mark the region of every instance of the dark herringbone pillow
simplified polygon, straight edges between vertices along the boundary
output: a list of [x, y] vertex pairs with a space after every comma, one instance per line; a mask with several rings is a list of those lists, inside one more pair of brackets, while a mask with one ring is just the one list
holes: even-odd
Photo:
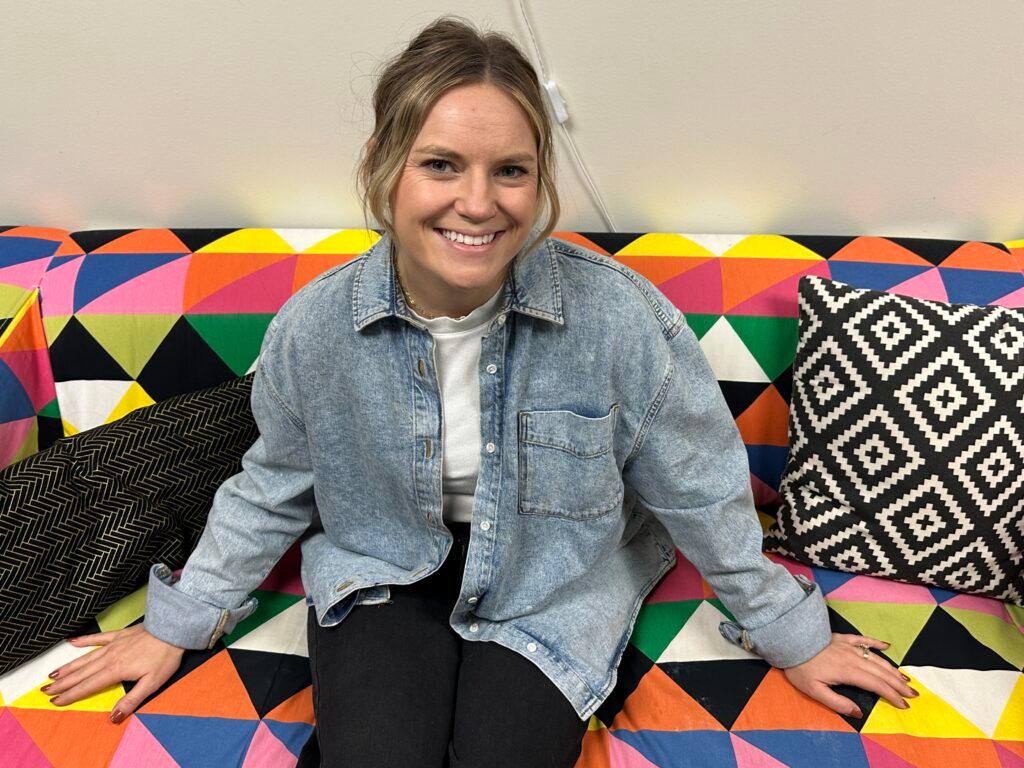
[[823, 567], [988, 596], [1021, 604], [1024, 590], [1024, 310], [946, 303], [906, 297], [809, 276], [799, 281], [799, 329], [789, 427], [790, 452], [780, 487], [783, 503], [765, 539], [765, 549]]
[[0, 675], [86, 625], [102, 610], [144, 583], [152, 563], [163, 562], [174, 568], [182, 566], [202, 533], [216, 489], [228, 478], [241, 471], [241, 457], [259, 435], [250, 408], [251, 374], [199, 392], [180, 395], [132, 412], [118, 420], [66, 438], [0, 472]]

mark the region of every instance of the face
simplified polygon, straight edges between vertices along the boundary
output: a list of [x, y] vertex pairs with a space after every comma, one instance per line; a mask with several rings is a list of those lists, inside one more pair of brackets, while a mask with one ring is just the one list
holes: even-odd
[[[492, 84], [474, 84], [451, 89], [434, 104], [416, 138], [391, 201], [398, 264], [402, 282], [421, 314], [461, 316], [484, 303], [498, 290], [516, 253], [525, 243], [536, 218], [538, 193], [537, 147], [527, 117], [514, 100]], [[483, 235], [487, 243], [452, 242]]]

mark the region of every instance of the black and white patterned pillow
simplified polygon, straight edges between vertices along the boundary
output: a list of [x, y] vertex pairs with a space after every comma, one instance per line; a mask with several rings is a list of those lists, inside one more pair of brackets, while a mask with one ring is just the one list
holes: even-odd
[[799, 282], [799, 326], [789, 421], [789, 455], [779, 489], [783, 502], [765, 536], [765, 549], [822, 567], [989, 596], [1021, 605], [1024, 587], [1024, 310], [938, 302], [861, 289], [819, 277], [805, 276]]

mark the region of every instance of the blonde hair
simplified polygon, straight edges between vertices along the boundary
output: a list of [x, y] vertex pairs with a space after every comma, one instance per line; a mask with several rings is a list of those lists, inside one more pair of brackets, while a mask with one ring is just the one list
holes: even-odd
[[538, 158], [538, 180], [536, 220], [546, 206], [548, 214], [546, 224], [526, 249], [531, 250], [553, 231], [561, 212], [554, 176], [554, 155], [551, 126], [535, 69], [511, 39], [502, 33], [481, 33], [462, 17], [448, 15], [439, 18], [420, 31], [405, 50], [388, 62], [378, 78], [373, 98], [375, 125], [371, 138], [363, 148], [357, 170], [359, 190], [365, 222], [368, 209], [384, 231], [394, 239], [395, 230], [389, 203], [400, 179], [406, 159], [429, 111], [440, 97], [452, 88], [473, 84], [492, 84], [506, 93], [523, 109], [537, 144]]

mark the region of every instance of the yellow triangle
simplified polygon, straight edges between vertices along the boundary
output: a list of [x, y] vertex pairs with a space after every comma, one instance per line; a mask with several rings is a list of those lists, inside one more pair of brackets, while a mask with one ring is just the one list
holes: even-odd
[[596, 715], [592, 715], [588, 723], [588, 730], [592, 731], [597, 730], [605, 729], [606, 727], [604, 724]]
[[360, 229], [347, 229], [338, 231], [303, 251], [305, 253], [357, 254], [366, 251], [382, 237], [372, 230]]
[[1024, 239], [1021, 240], [1009, 241], [1003, 243], [1006, 247], [1011, 249], [1018, 248], [1024, 248]]
[[121, 683], [117, 683], [81, 700], [65, 706], [57, 706], [51, 703], [51, 697], [34, 688], [7, 706], [14, 708], [38, 709], [54, 711], [65, 710], [88, 711], [111, 711], [118, 700], [125, 695], [125, 691]]
[[27, 296], [22, 304], [13, 316], [7, 315], [11, 318], [3, 333], [0, 333], [0, 345], [13, 334], [15, 329], [28, 311], [30, 307], [34, 302], [38, 292], [38, 288], [32, 291]]
[[63, 417], [61, 421], [62, 425], [63, 431], [65, 437], [70, 436], [76, 434], [80, 431], [67, 421]]
[[244, 228], [226, 235], [195, 251], [195, 253], [248, 253], [283, 254], [295, 253], [294, 248], [276, 232], [272, 229], [266, 228]]
[[105, 423], [110, 423], [139, 408], [146, 407], [154, 404], [155, 402], [137, 382], [133, 381], [115, 408], [107, 417]]
[[790, 239], [780, 235], [751, 235], [741, 240], [722, 254], [722, 258], [791, 259], [798, 259], [812, 261], [825, 261], [823, 257], [800, 244]]
[[1020, 676], [1011, 694], [993, 734], [993, 739], [1002, 740], [1024, 741], [1024, 676]]
[[898, 664], [902, 661], [911, 646], [935, 609], [935, 604], [917, 604], [849, 601], [829, 598], [828, 605], [850, 622], [861, 634], [886, 640], [892, 644], [884, 652], [887, 657]]
[[615, 255], [679, 256], [700, 257], [712, 257], [716, 255], [694, 241], [679, 234], [665, 233], [651, 233], [643, 235], [615, 253]]
[[921, 684], [919, 680], [913, 679], [910, 684], [921, 693], [919, 697], [908, 699], [909, 709], [899, 709], [883, 698], [878, 700], [860, 733], [894, 733], [931, 738], [943, 737], [950, 738], [971, 738], [988, 739], [987, 735], [965, 718], [954, 708]]
[[144, 614], [147, 587], [143, 586], [122, 598], [101, 612], [96, 618], [97, 623], [101, 631], [105, 632], [124, 628]]
[[54, 342], [66, 325], [70, 319], [71, 315], [61, 315], [59, 316], [44, 316], [43, 319], [44, 332], [47, 339], [48, 346], [52, 346]]

